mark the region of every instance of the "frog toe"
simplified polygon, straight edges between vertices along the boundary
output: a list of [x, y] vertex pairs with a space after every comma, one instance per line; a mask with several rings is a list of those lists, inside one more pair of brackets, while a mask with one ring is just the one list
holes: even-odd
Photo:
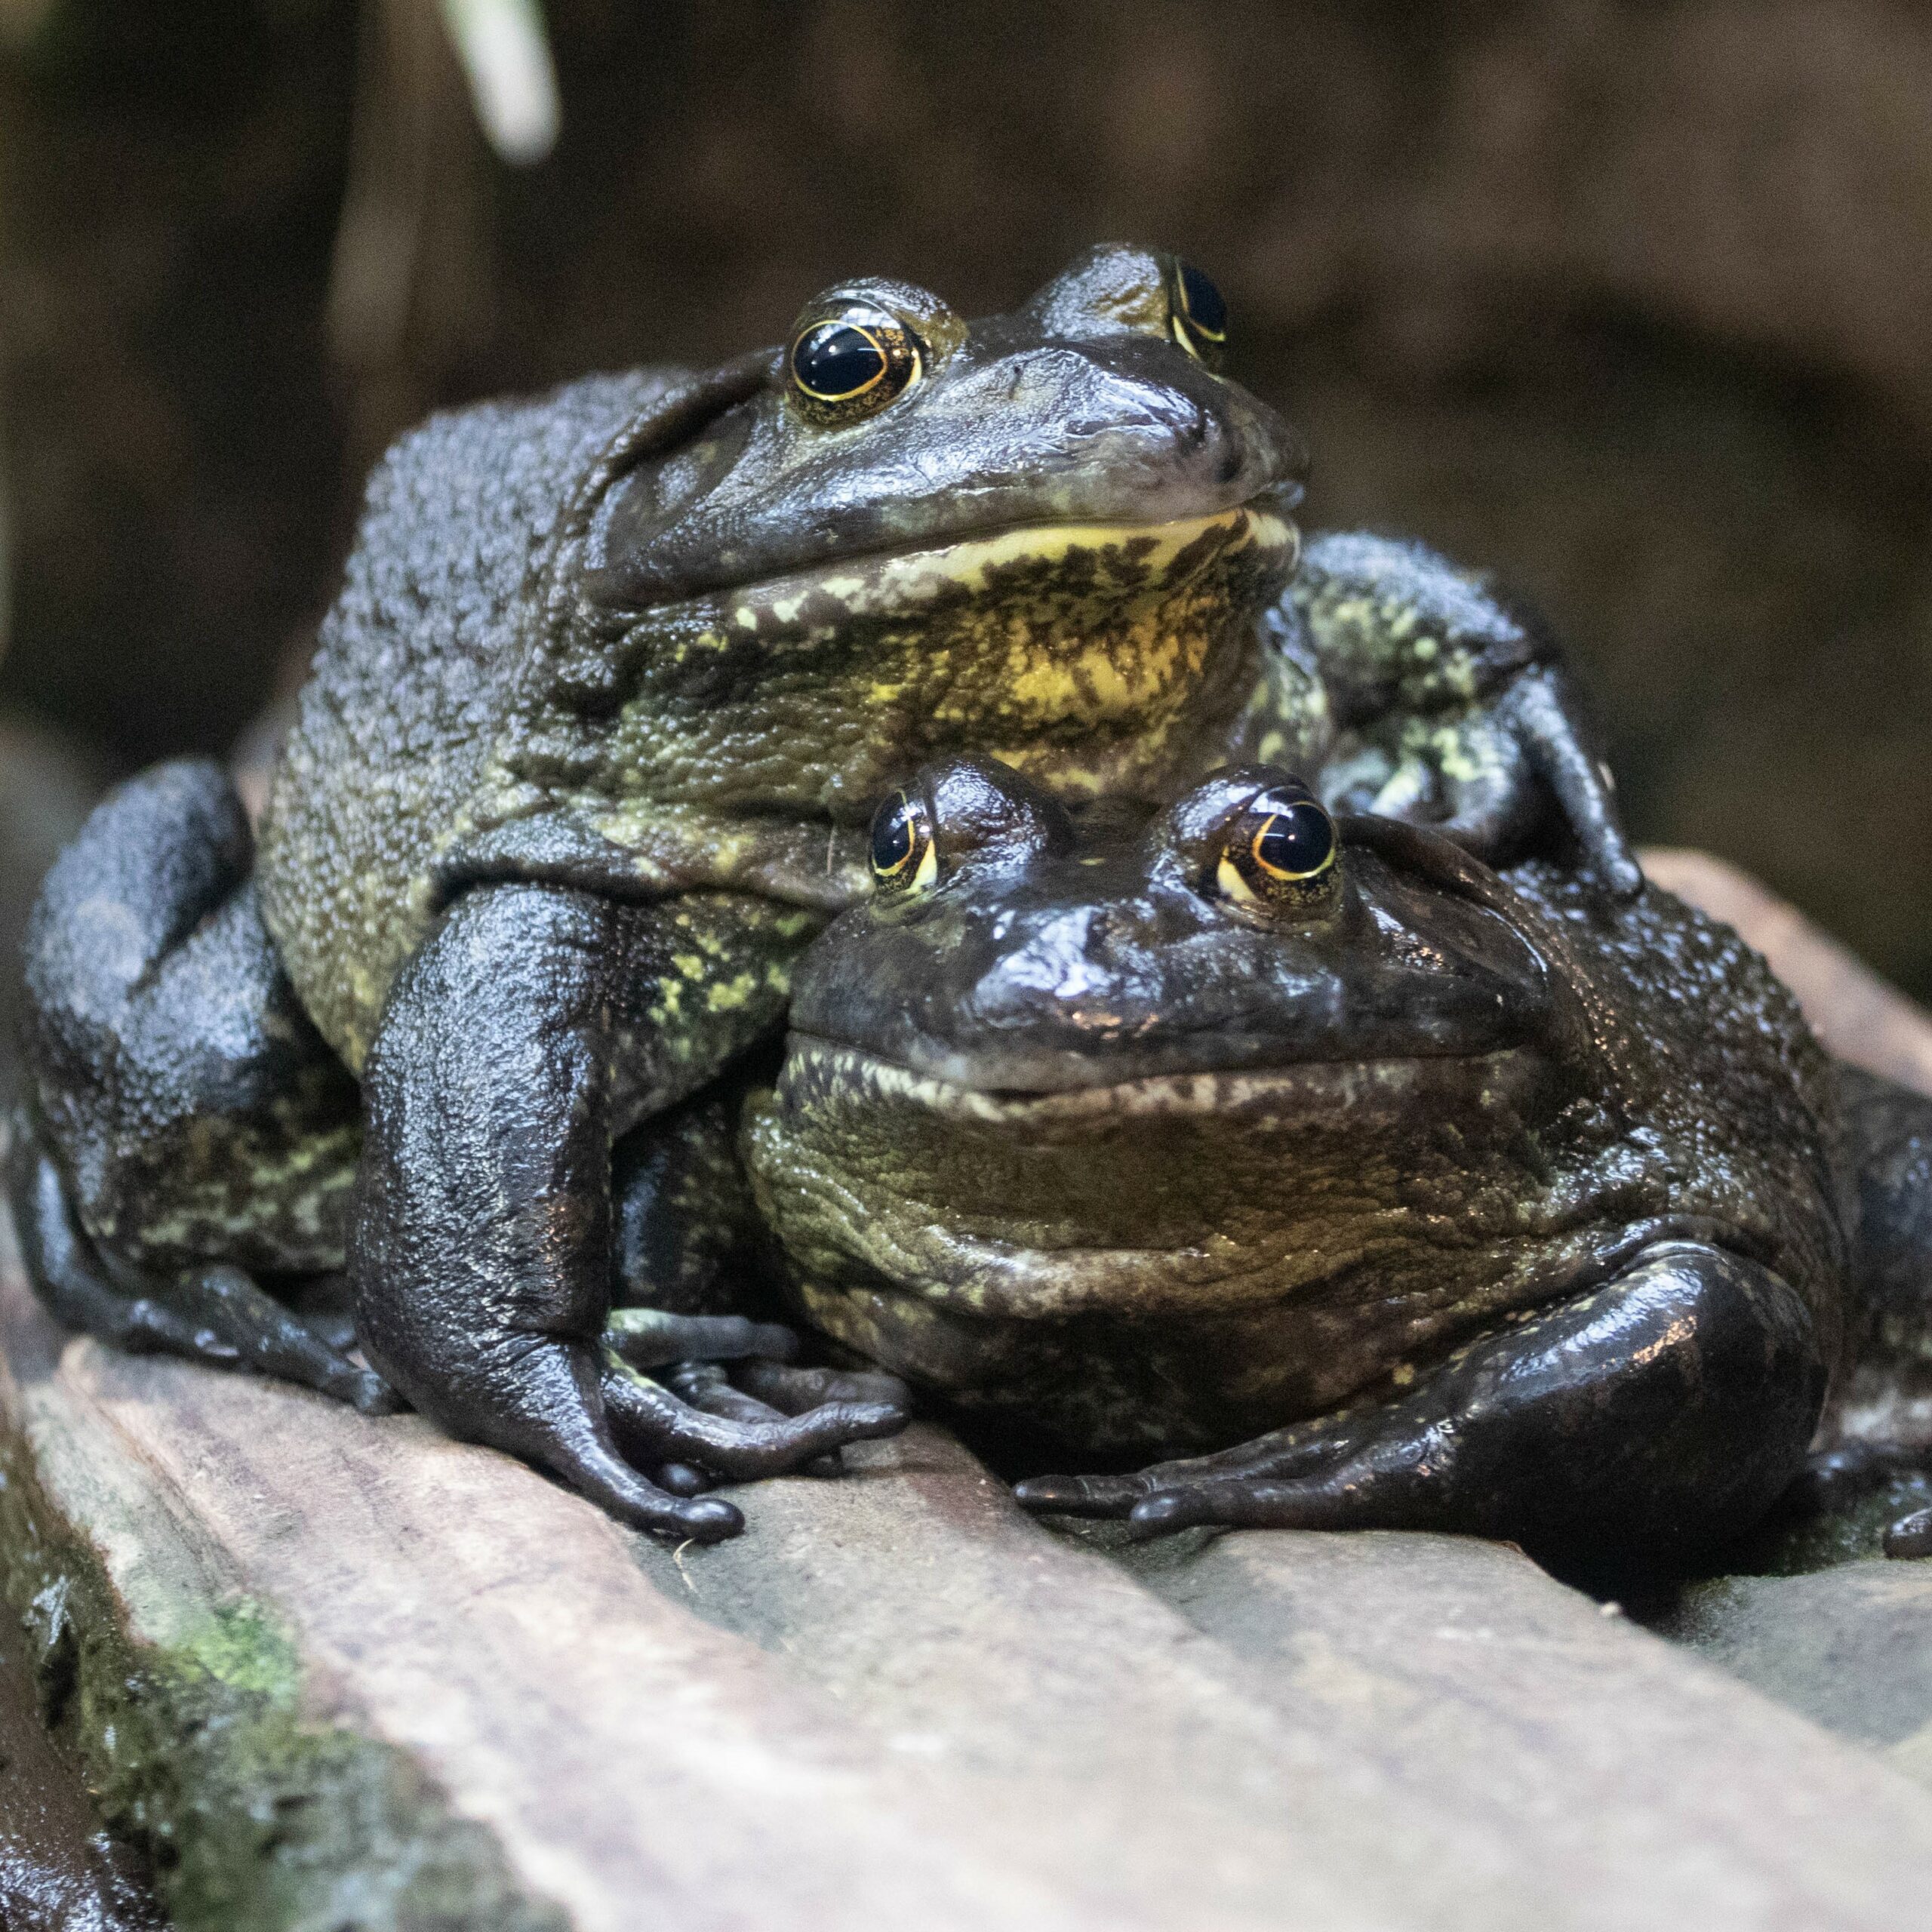
[[1015, 1485], [1014, 1496], [1023, 1507], [1040, 1512], [1106, 1518], [1126, 1516], [1148, 1493], [1149, 1486], [1143, 1476], [1049, 1474], [1025, 1479]]
[[763, 1426], [782, 1422], [784, 1413], [734, 1386], [724, 1366], [713, 1361], [697, 1361], [675, 1363], [656, 1378], [679, 1399], [703, 1413], [747, 1425]]
[[[746, 1377], [755, 1367], [781, 1379], [775, 1384], [761, 1382], [767, 1392], [785, 1396], [777, 1406], [733, 1385], [724, 1367], [714, 1362], [678, 1364], [661, 1378], [666, 1386], [692, 1407], [741, 1423], [768, 1428], [832, 1403], [884, 1404], [910, 1411], [910, 1392], [895, 1377], [823, 1370], [795, 1371], [769, 1362], [739, 1366], [737, 1373]], [[832, 1447], [798, 1466], [797, 1473], [829, 1478], [842, 1473], [844, 1466], [840, 1447]]]
[[757, 1321], [737, 1315], [691, 1315], [638, 1306], [613, 1310], [603, 1333], [605, 1344], [633, 1368], [645, 1371], [681, 1361], [717, 1361], [752, 1358], [784, 1362], [796, 1354], [799, 1342], [795, 1331], [780, 1324]]
[[1126, 1515], [1131, 1537], [1134, 1541], [1146, 1541], [1203, 1524], [1224, 1525], [1226, 1519], [1208, 1496], [1201, 1489], [1164, 1491], [1142, 1497]]
[[800, 1367], [768, 1358], [746, 1361], [733, 1371], [737, 1386], [770, 1407], [786, 1415], [798, 1416], [828, 1404], [843, 1403], [890, 1406], [910, 1412], [913, 1397], [909, 1386], [894, 1375], [879, 1371], [848, 1371], [821, 1366]]
[[407, 1412], [408, 1404], [383, 1378], [372, 1371], [352, 1367], [339, 1388], [327, 1392], [337, 1393], [359, 1413], [368, 1416], [379, 1417]]
[[742, 1512], [724, 1499], [712, 1496], [675, 1494], [651, 1482], [602, 1444], [585, 1441], [570, 1453], [554, 1444], [545, 1460], [583, 1496], [622, 1522], [668, 1540], [712, 1543], [741, 1534], [746, 1523]]
[[909, 1412], [897, 1404], [840, 1402], [823, 1404], [799, 1416], [755, 1420], [706, 1412], [620, 1364], [613, 1364], [603, 1380], [605, 1411], [628, 1449], [649, 1460], [688, 1462], [729, 1480], [755, 1480], [791, 1472], [849, 1442], [894, 1435], [906, 1426]]
[[1349, 1483], [1324, 1477], [1298, 1481], [1222, 1479], [1155, 1492], [1136, 1503], [1128, 1518], [1133, 1540], [1143, 1541], [1194, 1527], [1320, 1528], [1346, 1526], [1352, 1514]]
[[706, 1493], [714, 1486], [714, 1479], [706, 1472], [691, 1464], [676, 1462], [663, 1464], [657, 1470], [655, 1478], [658, 1486], [669, 1494], [681, 1497], [691, 1497]]
[[302, 1384], [371, 1414], [393, 1413], [403, 1404], [383, 1378], [355, 1362], [317, 1334], [242, 1270], [225, 1263], [189, 1270], [156, 1296], [194, 1325], [207, 1344], [195, 1351], [205, 1358], [217, 1358]]

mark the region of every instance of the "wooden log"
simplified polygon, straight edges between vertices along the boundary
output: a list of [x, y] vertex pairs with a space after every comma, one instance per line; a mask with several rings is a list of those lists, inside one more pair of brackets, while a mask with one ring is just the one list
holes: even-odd
[[[193, 1881], [168, 1900], [183, 1924], [246, 1922], [414, 1924], [423, 1909], [460, 1906], [461, 1923], [630, 1927], [642, 1903], [693, 1927], [741, 1925], [775, 1912], [803, 1927], [907, 1918], [940, 1926], [1088, 1924], [1042, 1888], [965, 1851], [940, 1819], [916, 1822], [895, 1766], [823, 1700], [783, 1683], [754, 1647], [714, 1630], [642, 1577], [629, 1539], [594, 1510], [506, 1458], [451, 1442], [415, 1417], [372, 1424], [305, 1392], [170, 1361], [133, 1359], [50, 1334], [14, 1277], [5, 1289], [4, 1341], [15, 1375], [8, 1407], [49, 1506], [94, 1543], [153, 1680], [140, 1700], [165, 1734], [170, 1679], [195, 1676], [239, 1753], [235, 1764], [202, 1766], [229, 1807], [254, 1808], [260, 1758], [294, 1760], [288, 1789], [269, 1792], [309, 1827], [300, 1840], [251, 1835], [245, 1817], [206, 1817], [171, 1795], [146, 1763], [127, 1767], [137, 1824], [157, 1824]], [[426, 1854], [441, 1867], [429, 1905], [411, 1893], [410, 1864]], [[312, 1817], [316, 1806], [383, 1814], [377, 1829]], [[105, 1683], [95, 1730], [122, 1728]], [[283, 1733], [259, 1743], [253, 1734], [280, 1715]], [[115, 1764], [96, 1779], [116, 1797]]]
[[1435, 1787], [1481, 1793], [1481, 1808], [1514, 1820], [1521, 1872], [1549, 1887], [1552, 1924], [1843, 1926], [1913, 1913], [1900, 1886], [1899, 1826], [1918, 1814], [1877, 1764], [1850, 1750], [1825, 1754], [1813, 1725], [1638, 1629], [1612, 1606], [1559, 1589], [1512, 1549], [1469, 1538], [1367, 1532], [1346, 1537], [1303, 1533], [1226, 1536], [1185, 1557], [1151, 1545], [1129, 1552], [1135, 1574], [1254, 1666], [1263, 1695], [1315, 1721], [1318, 1712], [1376, 1736], [1398, 1774]]
[[1299, 1924], [1280, 1871], [1305, 1856], [1300, 1829], [1318, 1820], [1324, 1849], [1355, 1858], [1362, 1898], [1396, 1897], [1390, 1924], [1457, 1923], [1472, 1905], [1484, 1924], [1590, 1927], [1916, 1924], [1924, 1910], [1915, 1869], [1931, 1848], [1924, 1797], [1866, 1758], [1551, 1579], [1512, 1548], [1444, 1536], [1244, 1532], [1131, 1546], [1109, 1525], [1047, 1543], [958, 1445], [931, 1431], [865, 1451], [867, 1481], [760, 1497], [761, 1540], [719, 1546], [688, 1570], [693, 1601], [726, 1627], [752, 1635], [889, 1735], [910, 1734], [934, 1761], [968, 1767], [1023, 1818], [1042, 1807], [1069, 1855], [1087, 1841], [1137, 1897], [1186, 1899], [1191, 1864], [1195, 1905], [1159, 1923], [1211, 1924], [1214, 1903], [1241, 1882], [1260, 1923]]
[[[473, 1924], [629, 1926], [647, 1909], [695, 1927], [740, 1926], [780, 1911], [792, 1924], [1088, 1927], [1778, 1925], [1795, 1905], [1844, 1927], [1917, 1925], [1932, 1869], [1932, 1800], [1871, 1761], [1659, 1643], [1620, 1627], [1508, 1552], [1404, 1537], [1226, 1537], [1192, 1555], [1199, 1589], [1158, 1588], [1020, 1515], [1002, 1487], [935, 1431], [870, 1451], [851, 1478], [761, 1486], [743, 1542], [675, 1554], [635, 1538], [529, 1471], [405, 1419], [374, 1424], [302, 1392], [55, 1337], [14, 1281], [4, 1296], [11, 1420], [55, 1523], [85, 1534], [123, 1607], [131, 1644], [85, 1626], [78, 1641], [108, 1679], [80, 1693], [106, 1791], [182, 1861], [170, 1900], [184, 1924], [413, 1924], [430, 1900]], [[1254, 1644], [1270, 1623], [1301, 1644], [1326, 1631], [1331, 1667], [1289, 1669]], [[1306, 1564], [1309, 1584], [1257, 1614], [1254, 1575], [1293, 1578]], [[188, 1749], [196, 1787], [171, 1795], [152, 1760]], [[214, 1746], [174, 1735], [183, 1680]], [[1435, 1725], [1391, 1725], [1391, 1699], [1428, 1703]], [[1445, 1637], [1493, 1597], [1482, 1644]], [[69, 1568], [69, 1621], [103, 1614]]]
[[1807, 1574], [1733, 1577], [1697, 1583], [1657, 1620], [1659, 1628], [1758, 1689], [1842, 1737], [1854, 1740], [1921, 1784], [1932, 1786], [1932, 1563], [1866, 1558]]

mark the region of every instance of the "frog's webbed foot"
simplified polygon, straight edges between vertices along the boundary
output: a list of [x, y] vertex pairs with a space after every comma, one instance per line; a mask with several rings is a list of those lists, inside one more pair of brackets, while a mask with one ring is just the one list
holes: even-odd
[[[709, 1475], [728, 1480], [786, 1472], [836, 1473], [844, 1443], [896, 1433], [910, 1417], [911, 1391], [894, 1376], [792, 1365], [798, 1339], [787, 1327], [731, 1315], [685, 1315], [638, 1308], [614, 1310], [605, 1329], [605, 1346], [621, 1379], [615, 1389], [606, 1377], [606, 1404], [637, 1423], [652, 1417], [671, 1421], [657, 1397], [665, 1393], [696, 1413], [737, 1432], [709, 1448], [697, 1445], [692, 1424], [667, 1428], [657, 1447], [669, 1447], [676, 1459], [658, 1470], [660, 1484], [681, 1493], [694, 1493]], [[635, 1373], [655, 1368], [663, 1372], [652, 1377]]]
[[893, 1435], [904, 1428], [910, 1412], [903, 1400], [834, 1399], [818, 1401], [790, 1414], [732, 1386], [722, 1369], [713, 1364], [690, 1364], [660, 1382], [639, 1374], [620, 1361], [612, 1364], [604, 1380], [605, 1402], [621, 1438], [635, 1454], [674, 1465], [693, 1466], [727, 1481], [754, 1480], [809, 1468], [849, 1442]]
[[1444, 814], [1436, 828], [1481, 858], [1500, 861], [1535, 828], [1540, 785], [1552, 795], [1580, 849], [1583, 865], [1617, 897], [1629, 897], [1641, 888], [1642, 875], [1621, 827], [1608, 768], [1585, 743], [1580, 702], [1568, 676], [1558, 667], [1538, 665], [1518, 672], [1489, 706], [1444, 731], [1460, 743], [1460, 755], [1445, 758], [1437, 783]]
[[[908, 1384], [890, 1373], [795, 1364], [798, 1337], [785, 1326], [739, 1318], [666, 1315], [655, 1310], [614, 1311], [605, 1331], [605, 1345], [631, 1369], [669, 1368], [663, 1380], [693, 1404], [718, 1414], [758, 1420], [802, 1415], [828, 1404], [854, 1404], [909, 1410], [912, 1395]], [[668, 1344], [673, 1336], [692, 1345], [672, 1350]], [[641, 1329], [650, 1339], [641, 1347], [636, 1339]]]
[[8, 1191], [24, 1266], [43, 1303], [63, 1323], [131, 1352], [174, 1353], [219, 1366], [245, 1367], [300, 1383], [373, 1414], [392, 1412], [401, 1405], [386, 1383], [266, 1292], [241, 1269], [219, 1262], [188, 1268], [171, 1275], [141, 1275], [123, 1266], [111, 1271], [77, 1222], [56, 1163], [42, 1146], [23, 1109], [15, 1114], [8, 1152]]
[[1043, 1476], [1020, 1485], [1019, 1499], [1033, 1509], [1120, 1517], [1146, 1536], [1200, 1524], [1306, 1528], [1370, 1527], [1455, 1530], [1514, 1540], [1540, 1553], [1600, 1564], [1666, 1555], [1716, 1543], [1749, 1527], [1771, 1503], [1800, 1465], [1822, 1401], [1825, 1374], [1807, 1309], [1790, 1286], [1755, 1263], [1703, 1244], [1672, 1241], [1647, 1248], [1604, 1287], [1470, 1343], [1405, 1395], [1283, 1430], [1236, 1448], [1124, 1476]]
[[[714, 1401], [702, 1381], [675, 1369], [661, 1380], [639, 1373], [611, 1349], [595, 1364], [592, 1350], [563, 1336], [506, 1336], [492, 1322], [481, 1333], [432, 1349], [438, 1376], [429, 1395], [435, 1417], [457, 1435], [487, 1442], [544, 1466], [621, 1521], [664, 1537], [711, 1543], [740, 1533], [743, 1515], [724, 1499], [698, 1494], [713, 1481], [749, 1481], [811, 1466], [849, 1441], [891, 1435], [904, 1427], [909, 1414], [901, 1402], [823, 1401], [795, 1415]], [[397, 1329], [384, 1324], [385, 1363], [397, 1355]], [[421, 1335], [409, 1341], [408, 1359], [423, 1360]]]
[[1281, 1429], [1213, 1454], [1160, 1463], [1130, 1473], [1049, 1475], [1026, 1479], [1017, 1485], [1016, 1497], [1026, 1506], [1044, 1512], [1097, 1518], [1130, 1518], [1149, 1499], [1204, 1494], [1221, 1484], [1244, 1488], [1264, 1481], [1284, 1481], [1309, 1475], [1345, 1457], [1358, 1438], [1357, 1417], [1340, 1414]]
[[[697, 1412], [747, 1432], [745, 1447], [783, 1457], [783, 1466], [812, 1474], [835, 1475], [841, 1467], [838, 1443], [792, 1460], [801, 1435], [789, 1419], [810, 1417], [808, 1431], [844, 1432], [844, 1441], [894, 1432], [909, 1413], [910, 1392], [895, 1378], [793, 1365], [799, 1339], [789, 1327], [734, 1312], [691, 1312], [746, 1306], [745, 1265], [758, 1220], [734, 1146], [741, 1094], [729, 1080], [620, 1140], [613, 1156], [619, 1307], [612, 1309], [602, 1334], [605, 1351]], [[701, 1457], [660, 1464], [654, 1472], [660, 1487], [692, 1495], [734, 1473]], [[624, 1386], [606, 1394], [607, 1404], [638, 1409], [637, 1391]]]
[[[752, 1359], [734, 1365], [728, 1373], [713, 1363], [683, 1364], [669, 1380], [693, 1404], [742, 1420], [766, 1422], [832, 1407], [857, 1411], [874, 1410], [900, 1418], [895, 1427], [871, 1432], [880, 1435], [895, 1433], [912, 1415], [913, 1398], [910, 1387], [898, 1377], [881, 1371], [848, 1371], [824, 1367], [793, 1365], [770, 1359]], [[844, 1465], [836, 1447], [800, 1466], [801, 1473], [835, 1475]]]
[[1614, 895], [1629, 897], [1641, 888], [1641, 875], [1620, 824], [1611, 777], [1598, 752], [1586, 708], [1562, 667], [1560, 649], [1541, 620], [1481, 573], [1463, 571], [1422, 543], [1355, 532], [1324, 534], [1310, 542], [1301, 573], [1272, 620], [1284, 656], [1308, 664], [1320, 681], [1337, 738], [1320, 787], [1333, 805], [1428, 822], [1490, 863], [1508, 862], [1545, 829], [1552, 801], [1589, 868]]

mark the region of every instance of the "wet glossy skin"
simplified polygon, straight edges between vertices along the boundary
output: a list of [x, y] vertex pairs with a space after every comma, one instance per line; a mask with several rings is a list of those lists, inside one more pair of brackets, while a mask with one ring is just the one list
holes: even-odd
[[[1848, 1200], [1835, 1078], [1781, 986], [1735, 937], [1656, 891], [1622, 903], [1544, 864], [1497, 878], [1434, 835], [1374, 820], [1343, 820], [1344, 847], [1315, 891], [1281, 903], [1255, 899], [1226, 865], [1253, 845], [1257, 796], [1293, 797], [1286, 774], [1251, 768], [1208, 782], [1144, 829], [1102, 814], [1084, 824], [994, 767], [935, 767], [910, 789], [931, 844], [921, 882], [894, 884], [827, 930], [798, 975], [783, 1072], [748, 1116], [744, 1143], [761, 1205], [785, 1244], [800, 1305], [815, 1324], [954, 1405], [1004, 1420], [1049, 1467], [1220, 1451], [1134, 1477], [1048, 1476], [1021, 1486], [1034, 1506], [1126, 1515], [1151, 1529], [1204, 1521], [1471, 1528], [1588, 1558], [1681, 1554], [1744, 1527], [1798, 1472], [1847, 1343]], [[1928, 1108], [1901, 1100], [1890, 1141], [1923, 1147]], [[1892, 1215], [1897, 1242], [1923, 1247], [1922, 1231]]]
[[[1170, 257], [1110, 248], [1094, 251], [1012, 315], [968, 324], [927, 291], [868, 281], [814, 299], [786, 342], [700, 374], [644, 371], [438, 418], [398, 443], [372, 479], [363, 527], [273, 787], [257, 854], [223, 779], [205, 767], [162, 768], [111, 800], [50, 879], [28, 950], [34, 1112], [17, 1138], [12, 1189], [42, 1294], [69, 1320], [114, 1340], [264, 1367], [374, 1406], [400, 1395], [447, 1427], [546, 1464], [626, 1519], [676, 1534], [729, 1534], [731, 1506], [666, 1493], [711, 1473], [760, 1474], [903, 1419], [896, 1392], [763, 1367], [680, 1402], [638, 1371], [677, 1356], [664, 1331], [605, 1333], [610, 1308], [672, 1293], [613, 1233], [639, 1224], [621, 1180], [657, 1171], [639, 1147], [781, 1029], [794, 962], [828, 917], [866, 892], [865, 827], [878, 794], [922, 757], [992, 752], [1063, 797], [1159, 802], [1232, 756], [1292, 757], [1334, 795], [1435, 820], [1478, 851], [1577, 850], [1617, 889], [1635, 883], [1602, 774], [1548, 637], [1510, 601], [1420, 547], [1354, 537], [1318, 540], [1294, 583], [1300, 445], [1274, 412], [1215, 371], [1212, 291]], [[263, 1282], [346, 1272], [363, 1367], [340, 1321], [296, 1318]], [[777, 1346], [744, 1327], [683, 1332], [688, 1355], [733, 1355]]]

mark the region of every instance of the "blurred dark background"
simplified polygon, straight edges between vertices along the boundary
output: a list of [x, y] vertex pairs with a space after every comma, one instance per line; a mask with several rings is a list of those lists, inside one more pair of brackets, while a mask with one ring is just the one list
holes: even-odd
[[[1932, 9], [1867, 0], [1567, 0], [1523, 5], [971, 0], [919, 8], [881, 0], [547, 0], [561, 134], [546, 159], [516, 167], [487, 140], [449, 32], [468, 0], [0, 0], [0, 451], [11, 639], [0, 674], [8, 792], [51, 799], [49, 731], [107, 773], [184, 748], [223, 749], [299, 664], [340, 563], [361, 474], [389, 436], [433, 405], [645, 359], [711, 361], [780, 336], [807, 294], [858, 271], [924, 281], [969, 313], [1009, 306], [1092, 240], [1137, 238], [1180, 248], [1220, 280], [1235, 308], [1233, 372], [1298, 420], [1315, 452], [1312, 521], [1404, 528], [1507, 574], [1552, 612], [1601, 704], [1638, 835], [1709, 847], [1758, 872], [1921, 996], [1932, 989]], [[497, 147], [543, 147], [528, 101]], [[530, 20], [529, 0], [496, 0], [481, 13]]]

